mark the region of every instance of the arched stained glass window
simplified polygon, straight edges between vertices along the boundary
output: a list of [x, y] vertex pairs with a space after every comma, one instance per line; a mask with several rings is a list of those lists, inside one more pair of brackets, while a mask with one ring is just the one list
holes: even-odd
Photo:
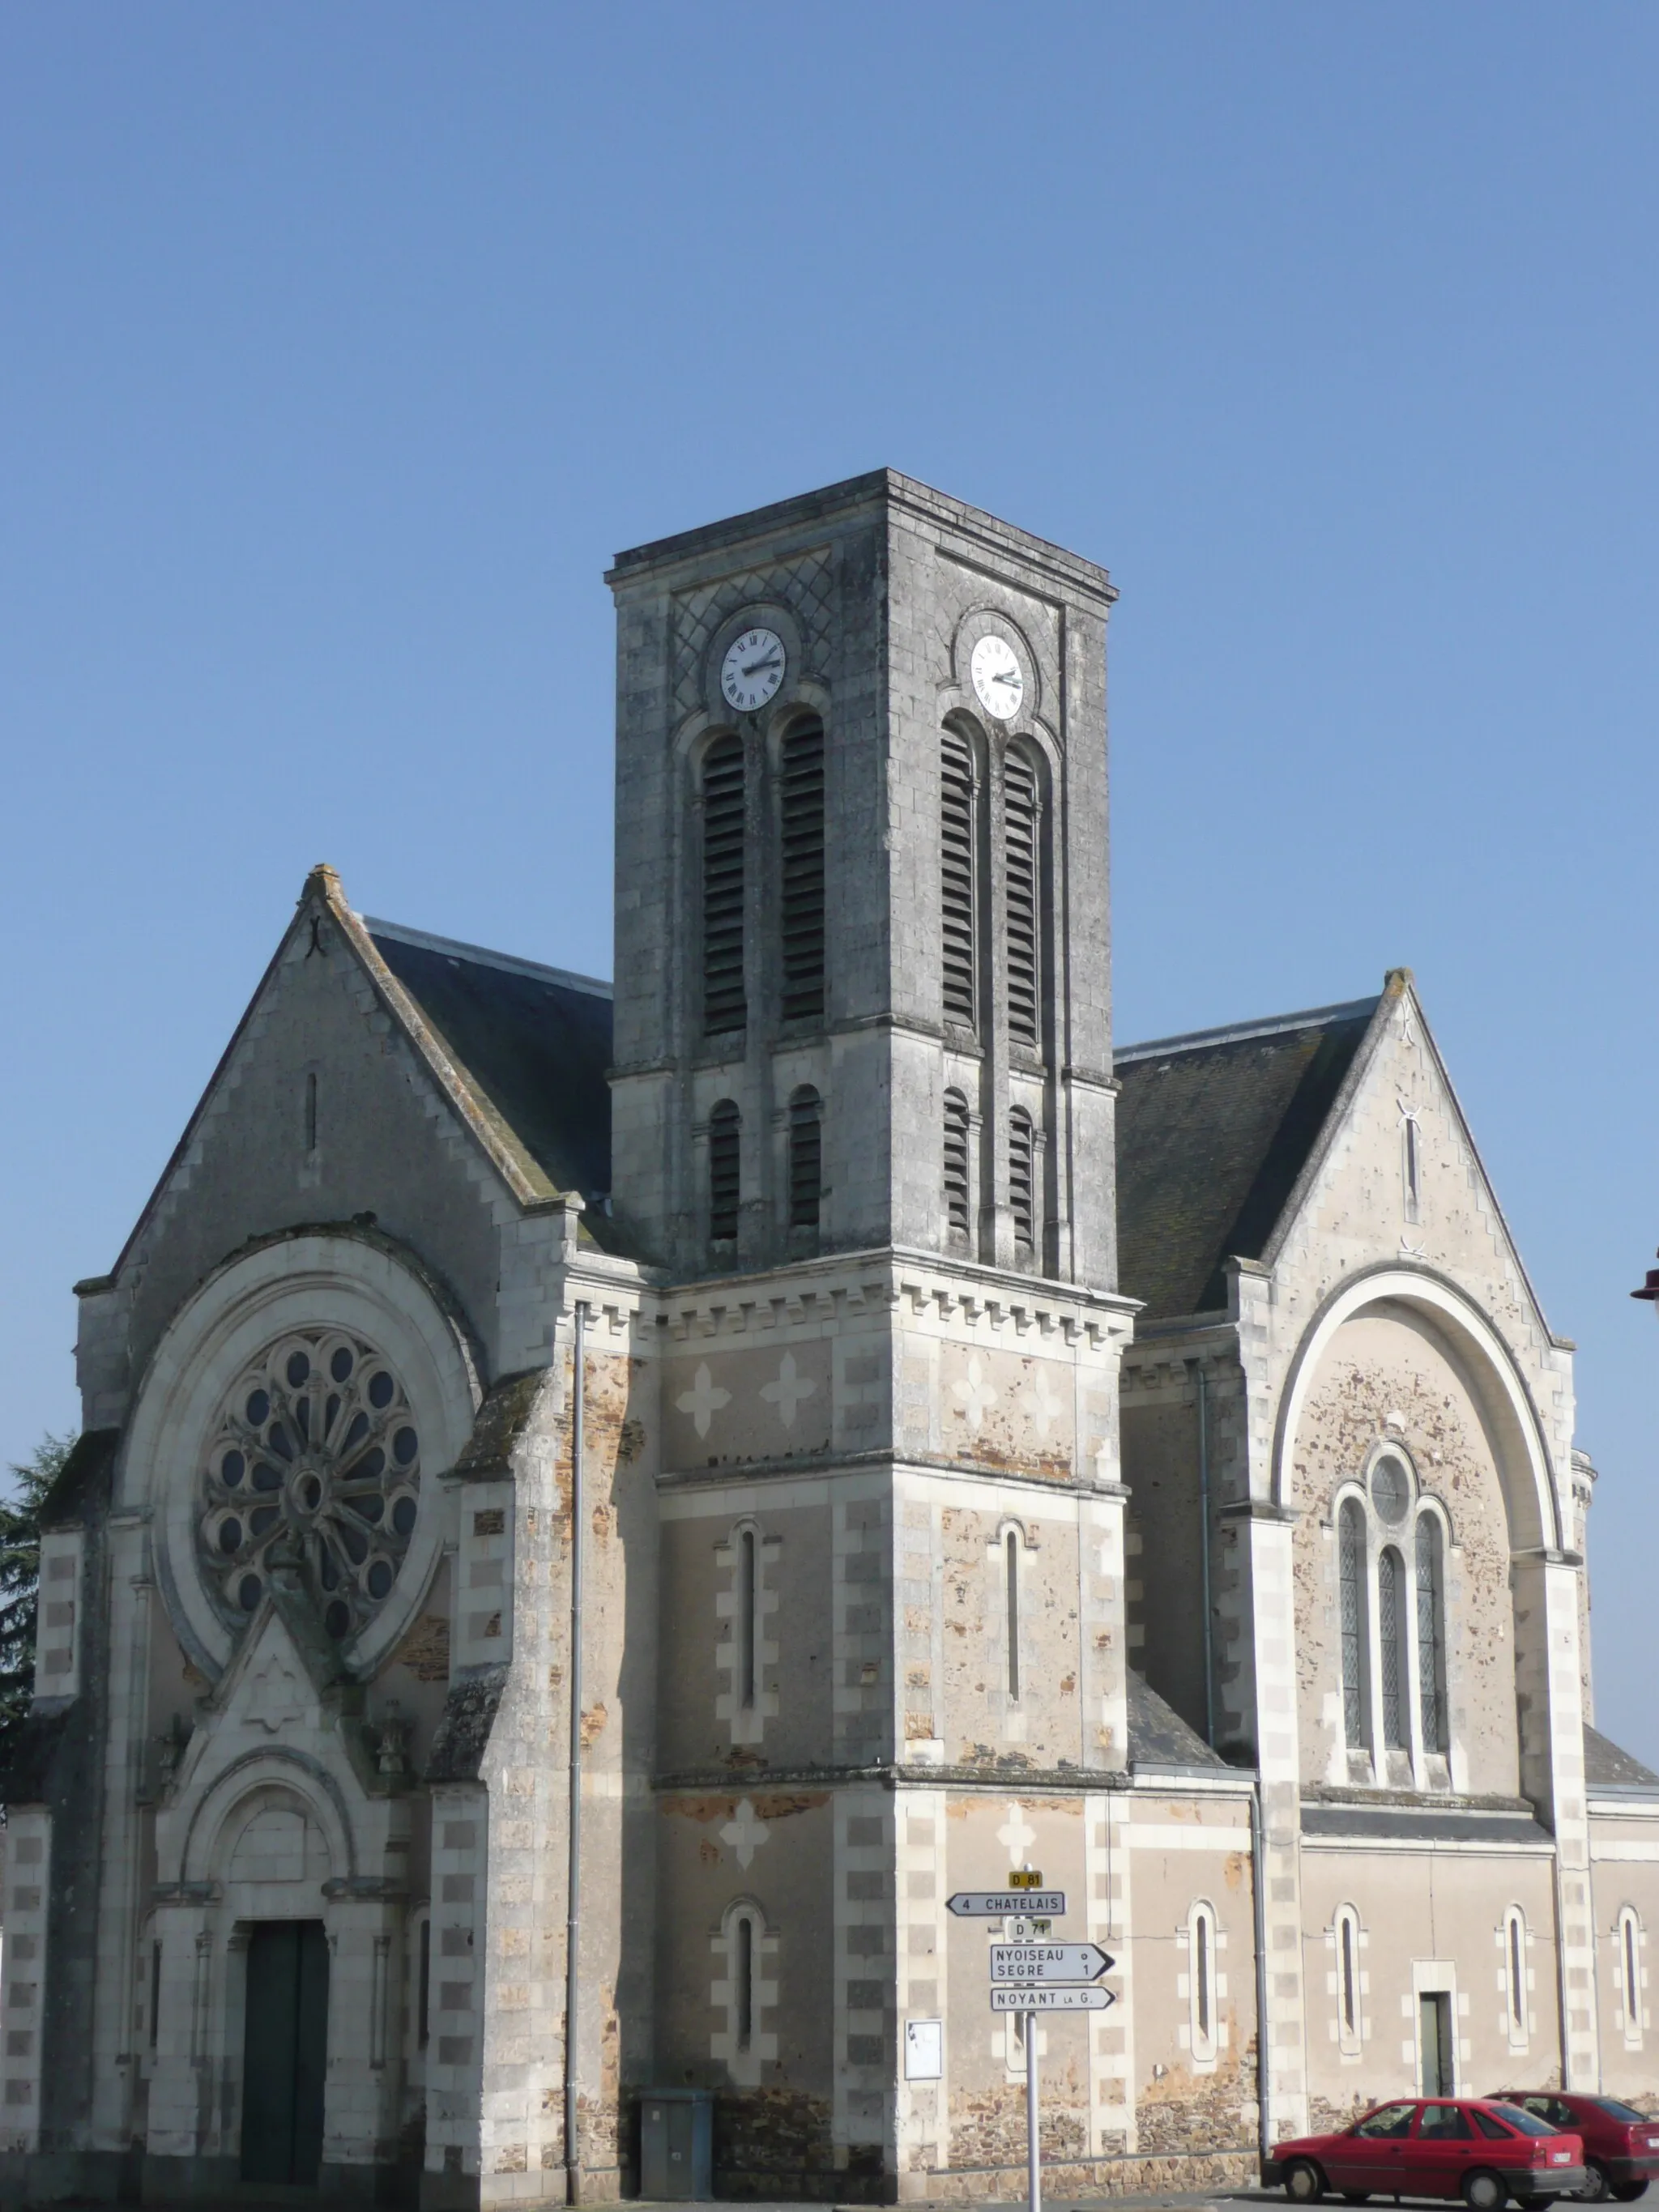
[[1345, 1740], [1349, 1749], [1361, 1751], [1368, 1748], [1365, 1679], [1367, 1664], [1365, 1588], [1366, 1581], [1366, 1538], [1364, 1510], [1352, 1497], [1342, 1504], [1339, 1518], [1339, 1559], [1341, 1653]]
[[1378, 1559], [1377, 1594], [1382, 1709], [1385, 1746], [1391, 1750], [1409, 1749], [1408, 1705], [1406, 1692], [1407, 1639], [1404, 1613], [1405, 1582], [1403, 1562], [1398, 1550], [1391, 1545], [1384, 1547]]
[[1431, 1511], [1420, 1513], [1416, 1528], [1417, 1632], [1420, 1729], [1424, 1751], [1443, 1754], [1447, 1747], [1445, 1699], [1445, 1650], [1443, 1536], [1439, 1521]]

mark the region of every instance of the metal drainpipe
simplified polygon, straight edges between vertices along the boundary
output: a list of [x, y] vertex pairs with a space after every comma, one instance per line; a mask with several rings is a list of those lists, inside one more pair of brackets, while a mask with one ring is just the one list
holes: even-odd
[[1255, 1977], [1259, 2156], [1265, 2160], [1270, 2154], [1272, 2138], [1270, 2105], [1271, 2078], [1267, 2008], [1267, 1968], [1266, 1936], [1265, 1852], [1259, 1771], [1250, 1797]]
[[1201, 1360], [1193, 1359], [1187, 1363], [1194, 1376], [1196, 1395], [1202, 1620], [1202, 1650], [1205, 1679], [1206, 1741], [1214, 1747], [1213, 1657], [1211, 1588], [1207, 1376]]
[[580, 2203], [580, 2156], [578, 2121], [578, 2039], [580, 2013], [580, 1847], [584, 1528], [582, 1476], [585, 1399], [585, 1308], [580, 1302], [574, 1307], [573, 1359], [569, 1658], [568, 1835], [566, 1999], [564, 2028], [564, 2140], [568, 2204]]

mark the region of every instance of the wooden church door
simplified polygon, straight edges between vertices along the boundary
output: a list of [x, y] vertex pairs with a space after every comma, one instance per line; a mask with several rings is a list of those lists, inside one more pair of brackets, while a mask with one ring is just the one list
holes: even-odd
[[329, 1951], [320, 1921], [261, 1923], [255, 1926], [247, 1949], [241, 2167], [241, 2178], [248, 2182], [314, 2185], [318, 2181], [322, 2147], [328, 2009]]

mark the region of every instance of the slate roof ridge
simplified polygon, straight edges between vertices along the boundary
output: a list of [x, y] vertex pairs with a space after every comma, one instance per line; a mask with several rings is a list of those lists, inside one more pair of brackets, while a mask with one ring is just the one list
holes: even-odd
[[609, 1000], [614, 999], [614, 985], [611, 981], [592, 977], [465, 941], [457, 940], [382, 918], [362, 915], [362, 924], [372, 937], [388, 937], [394, 941], [511, 974], [516, 974]]
[[1170, 1036], [1128, 1046], [1113, 1047], [1114, 1063], [1146, 1059], [1161, 1053], [1174, 1053], [1297, 1031], [1336, 1021], [1370, 1018], [1381, 1002], [1381, 994], [1361, 999], [1306, 1010], [1301, 1012]]
[[257, 1010], [280, 971], [286, 950], [310, 917], [325, 912], [337, 927], [368, 981], [436, 1086], [520, 1206], [535, 1205], [562, 1195], [517, 1137], [489, 1108], [453, 1060], [412, 997], [387, 965], [362, 919], [350, 908], [337, 870], [322, 862], [308, 872], [292, 918], [283, 933], [157, 1180], [134, 1222], [105, 1283], [118, 1279], [170, 1188], [250, 1028]]

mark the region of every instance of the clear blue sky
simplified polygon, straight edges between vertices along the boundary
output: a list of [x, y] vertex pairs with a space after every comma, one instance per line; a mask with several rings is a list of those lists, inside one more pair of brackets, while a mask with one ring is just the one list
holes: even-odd
[[1118, 1030], [1122, 1040], [1359, 995], [1410, 963], [1553, 1326], [1580, 1340], [1581, 1438], [1598, 1461], [1595, 1641], [1602, 1724], [1659, 1761], [1652, 1674], [1659, 1328], [1628, 1297], [1659, 1237], [1654, 994], [1659, 562], [1659, 11], [1650, 4], [888, 5], [573, 8], [548, 4], [7, 5], [0, 9], [0, 628], [6, 1171], [0, 1187], [0, 1459], [73, 1422], [71, 1280], [109, 1267], [284, 924], [308, 863], [332, 860], [360, 908], [595, 973], [610, 970], [611, 626], [601, 572], [613, 550], [885, 462], [1109, 563], [1121, 589], [1112, 660]]

